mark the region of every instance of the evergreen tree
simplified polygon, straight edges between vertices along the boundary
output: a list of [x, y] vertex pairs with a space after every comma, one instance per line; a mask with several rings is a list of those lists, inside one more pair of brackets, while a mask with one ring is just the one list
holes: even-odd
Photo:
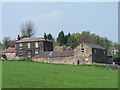
[[58, 42], [60, 46], [64, 45], [65, 42], [64, 37], [64, 32], [62, 30], [61, 33], [60, 31], [58, 35], [57, 42]]
[[53, 38], [51, 34], [49, 34], [51, 33], [47, 34], [47, 39], [52, 40], [53, 40]]

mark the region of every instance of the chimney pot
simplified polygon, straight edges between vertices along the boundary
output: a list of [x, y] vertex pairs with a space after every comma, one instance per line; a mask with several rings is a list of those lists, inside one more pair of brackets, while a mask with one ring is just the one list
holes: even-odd
[[20, 36], [18, 35], [17, 39], [20, 40]]

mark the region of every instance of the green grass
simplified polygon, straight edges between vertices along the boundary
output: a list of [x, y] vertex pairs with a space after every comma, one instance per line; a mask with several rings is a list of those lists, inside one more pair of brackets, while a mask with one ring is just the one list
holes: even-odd
[[106, 70], [106, 68], [91, 66], [79, 66], [67, 65], [63, 65], [47, 64], [34, 62], [24, 61], [3, 61], [2, 64], [3, 68], [2, 68], [3, 70], [2, 75], [3, 73], [2, 82], [3, 82], [2, 85], [3, 88], [117, 88], [118, 86], [118, 71], [114, 70]]

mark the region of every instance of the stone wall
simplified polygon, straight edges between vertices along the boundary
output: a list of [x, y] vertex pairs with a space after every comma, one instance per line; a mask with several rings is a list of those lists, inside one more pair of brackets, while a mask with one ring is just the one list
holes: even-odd
[[16, 58], [15, 57], [15, 53], [5, 53], [5, 54], [7, 58], [7, 60], [15, 60]]
[[32, 61], [39, 62], [49, 63], [60, 64], [71, 64], [76, 65], [76, 63], [74, 59], [74, 56], [69, 56], [71, 57], [61, 57], [47, 58], [32, 58]]

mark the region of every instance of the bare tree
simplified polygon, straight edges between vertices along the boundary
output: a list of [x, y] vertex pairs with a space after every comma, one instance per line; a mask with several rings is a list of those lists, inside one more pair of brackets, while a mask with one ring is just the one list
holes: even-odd
[[30, 21], [27, 21], [21, 25], [21, 31], [20, 31], [22, 36], [21, 37], [21, 38], [28, 37], [33, 37], [35, 34], [35, 27], [33, 22], [29, 20]]

